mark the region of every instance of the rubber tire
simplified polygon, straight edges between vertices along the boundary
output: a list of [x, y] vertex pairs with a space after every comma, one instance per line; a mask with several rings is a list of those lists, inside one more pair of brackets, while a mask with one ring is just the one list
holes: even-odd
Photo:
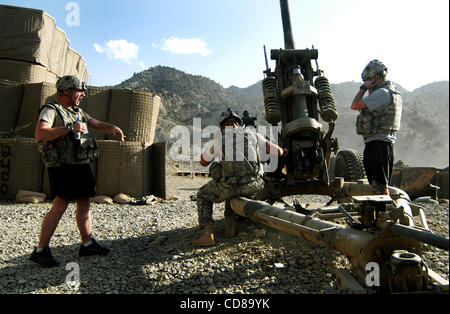
[[361, 179], [366, 178], [366, 174], [364, 169], [363, 160], [362, 154], [355, 150], [350, 149], [346, 150], [339, 151], [336, 157], [334, 168], [334, 177], [343, 177], [345, 182], [355, 182]]

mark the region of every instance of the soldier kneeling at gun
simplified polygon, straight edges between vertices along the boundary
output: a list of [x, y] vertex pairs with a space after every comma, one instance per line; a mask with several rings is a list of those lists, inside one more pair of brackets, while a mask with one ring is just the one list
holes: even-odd
[[[288, 151], [270, 142], [251, 128], [243, 128], [243, 120], [237, 113], [228, 109], [219, 118], [220, 132], [216, 133], [211, 145], [202, 153], [200, 162], [203, 167], [210, 165], [210, 172], [213, 180], [201, 187], [197, 195], [198, 219], [202, 233], [199, 238], [193, 240], [192, 245], [198, 247], [211, 245], [215, 244], [213, 229], [213, 203], [225, 202], [225, 228], [224, 232], [226, 237], [233, 237], [236, 233], [234, 222], [235, 215], [229, 202], [233, 198], [242, 196], [254, 199], [263, 200], [268, 196], [262, 176], [264, 171], [260, 156], [261, 147], [268, 154], [274, 154], [278, 157], [286, 155]], [[228, 141], [227, 137], [229, 133], [233, 133], [233, 140]], [[218, 156], [220, 162], [211, 162]]]

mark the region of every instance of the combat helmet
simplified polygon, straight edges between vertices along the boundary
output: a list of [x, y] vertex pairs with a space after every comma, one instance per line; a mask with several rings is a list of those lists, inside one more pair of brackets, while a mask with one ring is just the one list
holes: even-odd
[[87, 89], [85, 82], [80, 81], [78, 78], [72, 75], [67, 75], [62, 77], [57, 81], [56, 86], [57, 90], [61, 92], [62, 91], [69, 89], [76, 89], [86, 91]]
[[376, 59], [370, 61], [364, 69], [361, 76], [363, 81], [372, 80], [378, 73], [381, 77], [385, 77], [388, 71], [386, 67], [383, 63]]
[[238, 112], [232, 111], [229, 107], [224, 113], [223, 111], [219, 119], [219, 125], [222, 125], [227, 119], [232, 118], [233, 118], [241, 125], [243, 124], [243, 120], [242, 119], [237, 113]]

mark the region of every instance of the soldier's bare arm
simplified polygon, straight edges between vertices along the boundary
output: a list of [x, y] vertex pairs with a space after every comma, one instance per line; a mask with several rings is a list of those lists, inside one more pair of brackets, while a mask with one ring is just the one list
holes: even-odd
[[111, 134], [112, 134], [121, 138], [119, 139], [123, 142], [125, 137], [122, 130], [118, 127], [114, 125], [94, 119], [89, 119], [88, 122], [88, 126], [93, 128], [94, 129], [104, 133]]
[[288, 151], [287, 149], [284, 149], [277, 145], [268, 141], [266, 143], [266, 153], [271, 154], [272, 152], [276, 152], [277, 156], [279, 157], [287, 155]]
[[356, 110], [367, 108], [367, 107], [363, 100], [362, 99], [366, 91], [365, 89], [361, 88], [357, 94], [356, 95], [352, 103], [351, 108], [351, 109]]
[[207, 167], [214, 159], [214, 146], [211, 146], [210, 148], [200, 155], [200, 163], [203, 167]]
[[68, 134], [70, 131], [66, 126], [56, 127], [52, 127], [51, 124], [45, 121], [39, 121], [36, 127], [35, 133], [35, 137], [38, 142], [46, 142], [55, 140], [64, 136]]

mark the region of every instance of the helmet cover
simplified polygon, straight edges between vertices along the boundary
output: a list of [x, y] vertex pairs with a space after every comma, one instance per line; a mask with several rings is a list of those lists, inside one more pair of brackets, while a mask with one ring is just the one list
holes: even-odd
[[385, 77], [387, 73], [387, 69], [385, 65], [377, 59], [373, 59], [375, 60], [370, 61], [364, 69], [361, 75], [363, 81], [367, 81], [372, 79], [378, 74], [380, 74], [380, 76]]

